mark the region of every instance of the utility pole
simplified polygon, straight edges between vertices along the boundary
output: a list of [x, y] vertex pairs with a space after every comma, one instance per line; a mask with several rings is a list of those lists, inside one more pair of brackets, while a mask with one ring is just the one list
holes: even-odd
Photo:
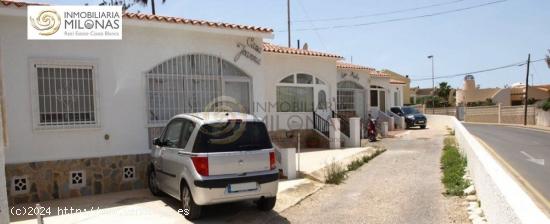
[[525, 85], [525, 97], [524, 102], [525, 100], [524, 109], [524, 126], [528, 125], [527, 124], [527, 119], [528, 101], [528, 97], [529, 79], [530, 62], [530, 54], [528, 55], [527, 64], [526, 80]]
[[291, 45], [291, 23], [290, 6], [290, 0], [287, 0], [287, 21], [288, 37], [288, 46], [290, 49]]
[[432, 96], [432, 114], [435, 114], [435, 91], [436, 93], [435, 84], [435, 79], [434, 62], [434, 58], [432, 55], [431, 59], [432, 63], [432, 89], [433, 87]]

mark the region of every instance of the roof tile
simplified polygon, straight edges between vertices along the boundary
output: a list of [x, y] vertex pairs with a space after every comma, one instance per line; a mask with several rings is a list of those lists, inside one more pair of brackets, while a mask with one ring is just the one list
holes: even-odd
[[302, 49], [293, 48], [285, 47], [269, 43], [265, 43], [264, 42], [263, 47], [264, 52], [280, 53], [285, 54], [303, 55], [308, 56], [312, 56], [327, 57], [341, 59], [344, 57], [339, 56], [339, 55], [321, 52], [313, 51]]
[[370, 67], [359, 65], [348, 63], [343, 62], [339, 61], [338, 63], [337, 61], [337, 68], [350, 69], [364, 70], [375, 71], [375, 69]]
[[376, 69], [370, 67], [359, 65], [339, 61], [338, 63], [337, 61], [337, 68], [346, 69], [366, 70], [367, 70], [369, 74], [370, 75], [372, 76], [385, 78], [389, 77], [389, 74], [387, 74], [381, 71], [377, 71]]

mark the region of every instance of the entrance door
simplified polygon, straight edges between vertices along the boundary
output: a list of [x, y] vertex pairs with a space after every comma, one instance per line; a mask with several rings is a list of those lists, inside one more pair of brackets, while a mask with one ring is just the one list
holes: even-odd
[[386, 100], [385, 91], [379, 91], [379, 103], [380, 109], [382, 112], [386, 112]]
[[250, 85], [248, 81], [226, 81], [225, 84], [224, 95], [231, 98], [230, 100], [234, 100], [236, 102], [226, 102], [226, 106], [230, 107], [234, 112], [250, 113]]

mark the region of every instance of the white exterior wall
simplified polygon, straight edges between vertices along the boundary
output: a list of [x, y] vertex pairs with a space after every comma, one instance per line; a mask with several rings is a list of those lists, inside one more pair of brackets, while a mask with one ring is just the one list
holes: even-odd
[[[270, 131], [275, 130], [302, 129], [313, 129], [312, 118], [312, 112], [277, 112], [276, 107], [276, 87], [280, 80], [291, 74], [303, 73], [311, 75], [320, 79], [326, 83], [328, 88], [327, 95], [328, 107], [335, 108], [336, 96], [336, 85], [337, 81], [336, 62], [335, 58], [295, 55], [276, 53], [268, 53], [264, 53], [263, 64], [263, 75], [265, 78], [264, 92], [265, 96], [265, 101], [259, 101], [262, 106], [268, 104], [266, 111], [267, 118], [266, 122]], [[314, 99], [317, 100], [317, 93], [314, 91]]]
[[[391, 104], [391, 86], [389, 82], [390, 81], [389, 77], [372, 77], [370, 81], [370, 83], [369, 87], [370, 89], [370, 85], [374, 85], [382, 87], [385, 91], [385, 106], [387, 111], [390, 108]], [[370, 111], [373, 116], [373, 117], [377, 117], [378, 112], [380, 108], [372, 108], [371, 106]], [[370, 100], [370, 95], [369, 98]]]
[[[390, 100], [390, 105], [391, 107], [396, 106], [403, 106], [403, 85], [401, 84], [390, 84], [389, 89], [390, 93], [389, 102]], [[395, 99], [394, 94], [397, 93], [398, 95], [398, 102], [395, 102]]]
[[[132, 154], [148, 153], [148, 143], [146, 105], [146, 93], [144, 73], [163, 61], [179, 55], [197, 53], [214, 55], [231, 62], [239, 50], [236, 46], [237, 41], [245, 43], [247, 37], [227, 34], [218, 34], [181, 30], [142, 27], [123, 25], [123, 41], [28, 41], [26, 34], [26, 17], [0, 16], [0, 54], [2, 71], [4, 78], [5, 93], [10, 146], [6, 151], [6, 163], [15, 163]], [[101, 127], [96, 129], [66, 130], [33, 130], [32, 118], [29, 58], [85, 60], [90, 60], [98, 64], [96, 71], [99, 90], [99, 107]], [[263, 73], [260, 66], [242, 56], [235, 65], [252, 77], [253, 101], [263, 102], [266, 87], [263, 77], [274, 75]], [[325, 79], [331, 71], [327, 67], [312, 63], [312, 73]], [[279, 66], [275, 66], [280, 60], [273, 61], [264, 59], [263, 63], [269, 64], [271, 68], [278, 68], [281, 73], [280, 77], [287, 73]], [[110, 140], [104, 140], [104, 134], [110, 134]], [[261, 47], [262, 39], [257, 37], [256, 41]], [[300, 60], [295, 63], [304, 67]]]

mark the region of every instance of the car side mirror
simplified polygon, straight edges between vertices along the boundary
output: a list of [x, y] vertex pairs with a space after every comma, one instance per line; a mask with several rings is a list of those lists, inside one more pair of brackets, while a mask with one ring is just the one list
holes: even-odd
[[160, 138], [154, 138], [153, 141], [153, 145], [158, 146], [162, 146], [162, 142]]

